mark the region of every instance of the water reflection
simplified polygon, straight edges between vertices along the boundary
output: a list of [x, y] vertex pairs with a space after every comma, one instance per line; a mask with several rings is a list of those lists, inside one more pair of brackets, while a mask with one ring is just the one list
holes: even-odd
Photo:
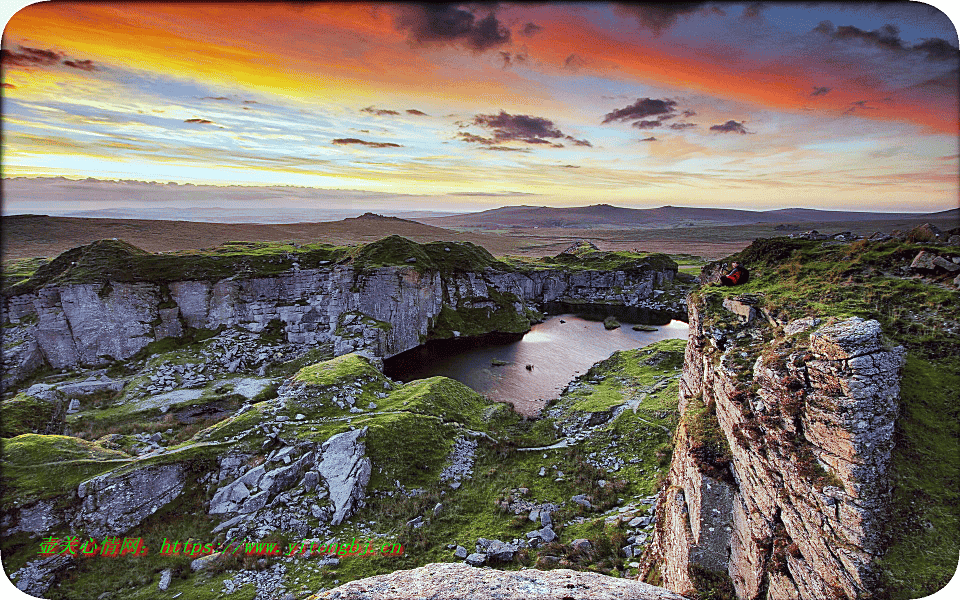
[[[454, 378], [494, 400], [513, 403], [519, 412], [530, 415], [536, 414], [546, 400], [556, 397], [568, 382], [598, 361], [618, 350], [642, 347], [659, 340], [687, 337], [688, 324], [674, 320], [652, 332], [634, 331], [628, 323], [615, 330], [606, 330], [602, 323], [566, 314], [548, 318], [545, 322], [536, 325], [518, 341], [465, 348], [455, 348], [450, 344], [438, 344], [421, 347], [388, 360], [385, 365], [386, 375], [404, 382], [439, 375]], [[499, 362], [508, 363], [496, 367]]]

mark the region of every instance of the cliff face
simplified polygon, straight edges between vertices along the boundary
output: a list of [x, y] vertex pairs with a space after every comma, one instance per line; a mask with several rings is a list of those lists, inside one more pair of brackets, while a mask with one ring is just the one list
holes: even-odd
[[153, 341], [180, 336], [190, 329], [202, 330], [236, 326], [257, 334], [278, 326], [285, 342], [312, 346], [332, 342], [336, 356], [359, 350], [383, 358], [414, 348], [429, 338], [474, 335], [495, 331], [524, 332], [537, 317], [535, 307], [542, 302], [569, 301], [681, 310], [682, 302], [672, 305], [654, 298], [664, 293], [655, 288], [672, 283], [677, 268], [669, 259], [626, 271], [551, 269], [504, 270], [488, 267], [475, 270], [434, 270], [405, 266], [332, 265], [309, 269], [292, 268], [268, 277], [144, 281], [48, 284], [23, 294], [8, 295], [3, 301], [4, 338], [11, 346], [6, 354], [3, 379], [9, 386], [44, 364], [54, 368], [99, 365], [131, 357]]
[[682, 594], [707, 587], [732, 586], [737, 598], [857, 598], [870, 596], [876, 581], [876, 562], [884, 547], [881, 533], [890, 495], [888, 474], [904, 357], [904, 348], [885, 346], [878, 322], [854, 318], [824, 323], [810, 317], [783, 324], [754, 306], [756, 298], [744, 297], [722, 301], [702, 296], [690, 305], [690, 330], [680, 391], [681, 422], [653, 543], [645, 564], [647, 580]]

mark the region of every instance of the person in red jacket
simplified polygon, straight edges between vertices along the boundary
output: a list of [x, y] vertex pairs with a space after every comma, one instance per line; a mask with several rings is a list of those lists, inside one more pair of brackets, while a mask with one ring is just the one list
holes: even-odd
[[732, 264], [732, 270], [726, 275], [722, 275], [719, 279], [718, 283], [722, 286], [733, 286], [740, 285], [746, 282], [749, 276], [747, 271], [739, 262], [735, 261]]

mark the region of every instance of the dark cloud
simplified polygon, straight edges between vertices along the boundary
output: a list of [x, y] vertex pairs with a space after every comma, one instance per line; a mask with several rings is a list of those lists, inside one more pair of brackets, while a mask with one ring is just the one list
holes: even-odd
[[952, 46], [945, 40], [938, 38], [929, 38], [911, 48], [914, 50], [926, 53], [927, 60], [938, 61], [957, 60], [960, 55], [960, 50]]
[[493, 139], [480, 136], [467, 132], [458, 132], [457, 137], [467, 142], [471, 143], [475, 143], [488, 145], [492, 145], [496, 143]]
[[510, 52], [500, 51], [499, 56], [503, 63], [503, 68], [508, 68], [514, 64], [521, 64], [526, 63], [527, 59], [526, 53], [515, 53], [511, 54]]
[[651, 136], [652, 137], [645, 138], [638, 141], [642, 142], [653, 142], [657, 141], [657, 138]]
[[66, 60], [62, 63], [69, 67], [86, 71], [93, 71], [97, 70], [92, 60]]
[[59, 63], [71, 68], [87, 71], [94, 71], [99, 70], [92, 60], [83, 60], [67, 57], [61, 53], [53, 50], [19, 46], [19, 51], [5, 50], [0, 50], [0, 62], [6, 66], [35, 67], [46, 67], [55, 65]]
[[406, 112], [407, 113], [411, 115], [418, 116], [430, 116], [426, 113], [416, 109], [407, 109]]
[[581, 167], [577, 165], [565, 164], [567, 165], [562, 165], [562, 168], [571, 168], [576, 169]]
[[696, 123], [672, 123], [669, 127], [674, 130], [682, 130], [697, 127]]
[[556, 128], [553, 122], [545, 118], [526, 115], [511, 115], [503, 111], [496, 115], [476, 115], [472, 123], [492, 131], [494, 142], [499, 143], [507, 141], [519, 141], [533, 144], [548, 143], [549, 139], [563, 138], [564, 134]]
[[35, 66], [50, 66], [58, 63], [61, 59], [61, 55], [55, 51], [19, 46], [19, 52], [15, 52], [10, 50], [0, 50], [0, 61], [5, 65], [12, 65], [28, 67]]
[[710, 6], [710, 2], [673, 2], [669, 3], [646, 3], [621, 5], [617, 7], [622, 11], [636, 16], [641, 26], [645, 27], [657, 35], [676, 24], [680, 17], [687, 17], [705, 11], [711, 11], [719, 14], [723, 14], [721, 10], [715, 6]]
[[579, 56], [575, 54], [571, 54], [564, 60], [564, 67], [571, 70], [577, 70], [585, 65], [585, 61]]
[[692, 110], [686, 110], [681, 113], [681, 116], [689, 118], [689, 117], [696, 116], [696, 112]]
[[226, 101], [229, 101], [229, 98], [222, 96], [212, 97], [214, 96], [208, 96], [206, 97], [199, 98], [202, 100]]
[[4, 89], [16, 89], [16, 86], [12, 84], [8, 83], [2, 83], [0, 86]]
[[593, 147], [589, 141], [575, 138], [562, 132], [549, 119], [527, 115], [512, 115], [502, 111], [495, 115], [476, 115], [470, 123], [457, 122], [458, 127], [465, 128], [472, 125], [481, 127], [490, 132], [490, 136], [486, 137], [465, 131], [458, 132], [457, 137], [463, 141], [485, 145], [490, 147], [508, 142], [520, 142], [533, 145], [549, 145], [555, 148], [564, 147], [560, 140], [565, 140], [581, 147]]
[[522, 35], [529, 37], [534, 35], [539, 32], [543, 30], [543, 28], [529, 21], [521, 30]]
[[192, 118], [184, 121], [185, 123], [206, 124], [212, 124], [213, 122], [209, 120], [201, 118]]
[[859, 110], [875, 110], [876, 107], [867, 106], [868, 102], [867, 100], [862, 100], [858, 101], [852, 102], [851, 101], [849, 109], [845, 110], [845, 114], [852, 114]]
[[832, 88], [828, 87], [814, 86], [814, 91], [809, 96], [814, 97], [824, 95], [832, 91]]
[[[678, 102], [666, 99], [641, 98], [632, 104], [626, 107], [612, 111], [604, 116], [603, 122], [604, 124], [617, 121], [639, 120], [646, 117], [655, 116], [659, 119], [676, 116], [675, 109]], [[638, 126], [635, 122], [634, 126]]]
[[745, 128], [743, 123], [732, 120], [728, 120], [727, 122], [721, 125], [714, 125], [710, 127], [710, 131], [715, 131], [723, 133], [733, 133], [746, 134], [748, 133]]
[[361, 145], [373, 148], [384, 148], [403, 147], [400, 145], [395, 143], [377, 142], [373, 142], [362, 140], [355, 138], [340, 138], [332, 140], [332, 143], [338, 145]]
[[360, 111], [379, 116], [399, 115], [399, 112], [393, 110], [385, 109], [378, 109], [371, 106], [362, 109]]
[[438, 43], [461, 45], [478, 53], [510, 42], [511, 38], [510, 32], [497, 18], [493, 11], [480, 20], [474, 13], [459, 6], [451, 4], [400, 5], [400, 12], [396, 19], [396, 27], [407, 32], [409, 36], [409, 41], [415, 45], [425, 45]]
[[651, 129], [659, 127], [663, 125], [662, 121], [656, 120], [643, 120], [632, 123], [632, 127], [639, 129]]
[[526, 153], [531, 151], [525, 148], [518, 148], [503, 146], [485, 146], [481, 149], [494, 151], [517, 152], [522, 152]]
[[257, 101], [249, 100], [245, 100], [241, 103], [246, 104], [258, 104], [258, 102]]
[[960, 50], [941, 38], [929, 38], [920, 43], [910, 46], [905, 43], [900, 37], [898, 28], [890, 24], [885, 25], [874, 31], [868, 31], [852, 26], [842, 26], [836, 27], [829, 21], [822, 21], [813, 31], [839, 41], [852, 41], [890, 51], [902, 53], [922, 53], [928, 61], [938, 61], [957, 60], [960, 56]]

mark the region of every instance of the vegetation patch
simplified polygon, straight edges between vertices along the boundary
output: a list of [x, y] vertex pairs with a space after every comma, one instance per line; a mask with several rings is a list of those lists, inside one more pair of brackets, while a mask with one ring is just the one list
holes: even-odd
[[3, 444], [4, 466], [0, 480], [3, 484], [2, 506], [5, 511], [16, 505], [24, 505], [35, 500], [60, 496], [73, 490], [84, 480], [116, 467], [119, 461], [127, 461], [131, 458], [122, 452], [105, 448], [94, 443], [69, 436], [55, 435], [25, 434], [5, 440]]
[[732, 458], [731, 450], [721, 428], [716, 415], [716, 405], [712, 402], [706, 407], [700, 398], [693, 398], [688, 404], [684, 416], [684, 422], [689, 436], [690, 446], [689, 452], [694, 459], [701, 471], [716, 479], [732, 479], [728, 468]]
[[318, 386], [332, 386], [342, 380], [363, 378], [386, 379], [366, 358], [356, 354], [346, 354], [330, 360], [305, 367], [301, 369], [293, 376], [293, 381]]
[[10, 399], [0, 402], [0, 437], [7, 438], [13, 437], [28, 433], [46, 433], [54, 418], [55, 414], [64, 410], [63, 406], [58, 407], [57, 403], [51, 402], [21, 393]]

